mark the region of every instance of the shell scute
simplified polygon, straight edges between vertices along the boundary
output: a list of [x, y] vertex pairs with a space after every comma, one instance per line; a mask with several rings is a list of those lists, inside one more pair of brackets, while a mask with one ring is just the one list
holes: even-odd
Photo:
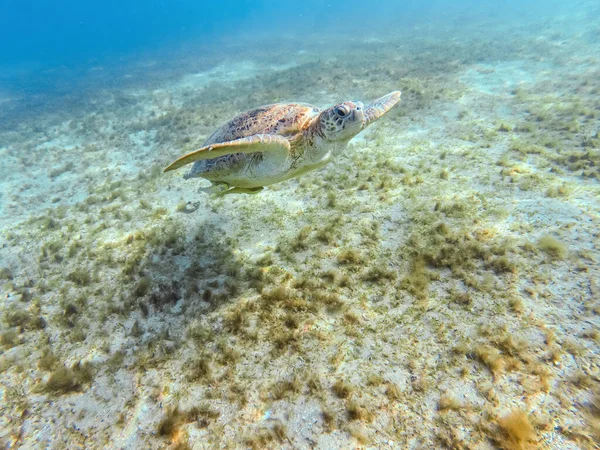
[[241, 114], [235, 117], [223, 125], [210, 136], [204, 145], [229, 141], [258, 134], [272, 134], [286, 136], [291, 136], [303, 130], [320, 111], [316, 108], [310, 105], [298, 104], [275, 104], [256, 108]]

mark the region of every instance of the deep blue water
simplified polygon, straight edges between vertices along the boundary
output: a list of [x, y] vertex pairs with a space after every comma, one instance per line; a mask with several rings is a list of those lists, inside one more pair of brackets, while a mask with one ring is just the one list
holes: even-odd
[[54, 0], [1, 0], [0, 5], [0, 66], [23, 65], [40, 67], [69, 66], [95, 63], [175, 44], [197, 39], [206, 45], [217, 44], [223, 40], [248, 39], [248, 34], [272, 34], [275, 40], [283, 32], [301, 37], [305, 32], [322, 33], [335, 39], [336, 33], [360, 33], [366, 31], [374, 31], [383, 34], [396, 28], [435, 23], [455, 27], [459, 31], [461, 22], [493, 18], [508, 21], [520, 20], [524, 16], [553, 15], [571, 7], [568, 3], [555, 1], [509, 1], [483, 2], [471, 0], [454, 1], [374, 0], [319, 1], [315, 0], [296, 1], [254, 0], [221, 1], [165, 0], [134, 1], [112, 0], [100, 1]]

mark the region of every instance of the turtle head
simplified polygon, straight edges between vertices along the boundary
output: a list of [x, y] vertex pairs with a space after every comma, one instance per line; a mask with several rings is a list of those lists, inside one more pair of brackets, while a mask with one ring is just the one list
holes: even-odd
[[347, 101], [324, 110], [319, 117], [319, 124], [320, 134], [329, 141], [348, 141], [362, 130], [365, 122], [364, 105], [358, 101]]
[[383, 116], [400, 101], [401, 95], [401, 91], [394, 91], [365, 106], [360, 101], [347, 101], [334, 106], [323, 111], [319, 117], [318, 125], [321, 136], [330, 141], [347, 142], [365, 128]]

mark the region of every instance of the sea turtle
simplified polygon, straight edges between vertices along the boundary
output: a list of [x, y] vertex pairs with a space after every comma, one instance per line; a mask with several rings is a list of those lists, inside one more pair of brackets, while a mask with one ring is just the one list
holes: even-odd
[[400, 101], [401, 92], [395, 90], [364, 107], [360, 101], [347, 101], [323, 110], [304, 103], [276, 104], [259, 107], [238, 115], [215, 131], [207, 140], [202, 148], [182, 156], [167, 167], [165, 172], [177, 169], [187, 164], [194, 163], [184, 179], [199, 177], [212, 181], [211, 187], [201, 190], [211, 193], [256, 193], [266, 186], [292, 178], [323, 166], [346, 148], [348, 142], [356, 135], [382, 116]]

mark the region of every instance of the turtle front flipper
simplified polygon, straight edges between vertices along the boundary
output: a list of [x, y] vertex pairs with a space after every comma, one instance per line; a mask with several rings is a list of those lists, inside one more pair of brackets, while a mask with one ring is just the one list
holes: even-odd
[[282, 152], [287, 156], [291, 149], [289, 141], [284, 137], [278, 135], [260, 134], [254, 135], [231, 141], [220, 143], [211, 144], [182, 156], [169, 165], [164, 171], [165, 172], [177, 169], [183, 166], [194, 162], [200, 160], [212, 159], [231, 154], [242, 153], [277, 152]]
[[375, 121], [382, 117], [386, 113], [394, 106], [400, 101], [401, 93], [400, 91], [394, 91], [376, 100], [370, 104], [365, 107], [364, 113], [365, 117], [364, 128], [365, 128]]

